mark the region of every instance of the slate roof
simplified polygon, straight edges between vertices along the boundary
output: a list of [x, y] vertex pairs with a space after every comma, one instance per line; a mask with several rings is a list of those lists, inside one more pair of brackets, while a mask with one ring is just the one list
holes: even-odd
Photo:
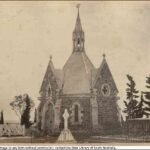
[[[89, 59], [85, 52], [75, 52], [71, 54], [71, 55], [66, 63], [63, 68], [64, 76], [63, 80], [64, 80], [63, 92], [66, 94], [70, 94], [85, 93], [89, 93], [93, 82], [92, 77], [94, 75], [95, 71], [92, 70], [96, 70], [95, 69], [93, 65]], [[93, 75], [92, 76], [92, 71], [93, 73]]]
[[100, 76], [102, 70], [105, 64], [105, 70], [107, 67], [107, 70], [110, 77], [111, 75], [112, 82], [117, 92], [118, 92], [118, 90], [108, 65], [105, 58], [103, 60], [99, 68], [95, 68], [94, 66], [84, 51], [82, 52], [76, 52], [72, 53], [62, 69], [58, 69], [54, 68], [54, 66], [52, 60], [50, 60], [47, 68], [40, 91], [44, 91], [46, 87], [47, 82], [49, 82], [50, 72], [51, 71], [52, 71], [54, 76], [55, 76], [56, 81], [59, 88], [62, 89], [64, 94], [83, 94], [90, 93], [90, 89], [95, 86], [96, 82]]
[[51, 74], [49, 73], [52, 72], [55, 77], [57, 84], [60, 89], [62, 88], [62, 81], [63, 75], [62, 70], [58, 69], [55, 69], [53, 63], [51, 59], [50, 60], [48, 64], [46, 72], [44, 76], [44, 78], [41, 86], [40, 91], [41, 92], [46, 90], [46, 86], [49, 81], [50, 83], [49, 77], [50, 79]]

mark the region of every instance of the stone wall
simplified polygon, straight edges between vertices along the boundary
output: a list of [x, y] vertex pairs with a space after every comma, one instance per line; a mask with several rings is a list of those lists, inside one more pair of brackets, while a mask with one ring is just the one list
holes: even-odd
[[[86, 131], [90, 132], [91, 126], [91, 120], [90, 103], [90, 98], [82, 97], [67, 97], [63, 98], [62, 102], [61, 113], [62, 115], [64, 111], [64, 109], [68, 109], [69, 115], [70, 113], [69, 124], [69, 129], [71, 129], [71, 131], [76, 132], [74, 131], [81, 132], [88, 132]], [[76, 104], [80, 105], [79, 112], [80, 113], [79, 116], [79, 122], [77, 123], [73, 121], [73, 116], [74, 118], [73, 112], [73, 108], [74, 104]], [[63, 128], [63, 119], [61, 114], [61, 120], [60, 128]]]
[[106, 134], [119, 134], [119, 133], [121, 130], [121, 122], [119, 108], [117, 104], [117, 100], [120, 98], [116, 95], [118, 94], [118, 90], [114, 81], [111, 73], [105, 58], [104, 58], [102, 63], [99, 69], [95, 83], [95, 85], [94, 87], [97, 91], [98, 112], [98, 120], [99, 124], [102, 128], [103, 133]]
[[47, 71], [46, 73], [41, 87], [39, 101], [40, 99], [40, 103], [38, 109], [38, 118], [37, 116], [38, 124], [38, 128], [39, 130], [43, 130], [43, 132], [52, 132], [50, 131], [54, 129], [51, 129], [51, 125], [54, 119], [54, 115], [50, 116], [50, 111], [53, 112], [50, 109], [51, 104], [53, 104], [53, 108], [51, 109], [54, 109], [54, 106], [58, 97], [59, 92], [58, 89], [58, 85], [56, 81], [56, 77], [55, 77], [51, 67], [49, 66], [48, 65]]
[[114, 133], [118, 134], [120, 132], [121, 128], [121, 124], [119, 118], [119, 113], [117, 109], [117, 105], [116, 104], [114, 99], [114, 101], [111, 99], [103, 99], [98, 101], [99, 108], [98, 119], [99, 123], [102, 127], [103, 128], [103, 132], [106, 134], [116, 134]]
[[150, 119], [146, 119], [138, 118], [136, 119], [130, 119], [125, 122], [125, 133], [129, 136], [137, 137], [144, 136], [149, 136], [150, 134]]

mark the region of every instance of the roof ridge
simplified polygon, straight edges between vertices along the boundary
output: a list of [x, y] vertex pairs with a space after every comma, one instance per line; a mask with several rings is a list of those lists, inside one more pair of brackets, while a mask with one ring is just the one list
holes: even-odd
[[[92, 71], [90, 67], [90, 71], [91, 72], [87, 73], [88, 78], [87, 76], [89, 83], [90, 87], [92, 88]], [[89, 62], [89, 59], [87, 55], [85, 54], [84, 56], [82, 53], [82, 57], [84, 57], [83, 59], [85, 67], [86, 66], [87, 67], [85, 63], [85, 62], [84, 58], [85, 60], [85, 56], [88, 60]], [[93, 68], [95, 66], [90, 62], [92, 64]]]
[[85, 62], [85, 58], [82, 52], [81, 55], [83, 59], [83, 61], [85, 68], [86, 73], [88, 74], [87, 66], [86, 66]]

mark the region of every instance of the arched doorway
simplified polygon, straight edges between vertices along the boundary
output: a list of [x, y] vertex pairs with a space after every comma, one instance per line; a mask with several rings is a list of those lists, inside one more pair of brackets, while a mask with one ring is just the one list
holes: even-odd
[[45, 135], [51, 135], [53, 133], [54, 125], [54, 116], [55, 118], [54, 110], [54, 106], [52, 102], [48, 101], [49, 102], [46, 102], [44, 106], [43, 113], [42, 118], [43, 116], [42, 121], [42, 129]]

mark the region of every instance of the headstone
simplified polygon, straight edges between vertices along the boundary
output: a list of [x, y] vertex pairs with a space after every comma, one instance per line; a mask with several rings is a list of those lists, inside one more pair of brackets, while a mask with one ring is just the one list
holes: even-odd
[[65, 111], [63, 115], [64, 121], [64, 129], [67, 130], [68, 130], [68, 121], [69, 115], [67, 109], [65, 109]]
[[71, 132], [68, 127], [68, 122], [69, 114], [66, 108], [63, 115], [64, 121], [64, 129], [62, 130], [58, 139], [57, 142], [76, 142]]

